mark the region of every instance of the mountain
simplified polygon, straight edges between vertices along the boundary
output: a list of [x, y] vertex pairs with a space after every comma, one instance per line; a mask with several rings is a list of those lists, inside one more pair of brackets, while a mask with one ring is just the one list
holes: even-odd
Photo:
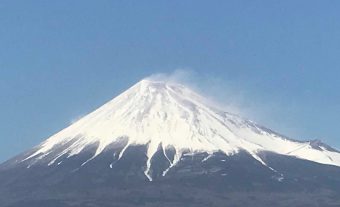
[[0, 165], [0, 203], [5, 207], [33, 207], [37, 206], [64, 207], [89, 206], [93, 207], [118, 206], [293, 206], [340, 206], [340, 152], [318, 140], [300, 141], [290, 139], [251, 121], [220, 109], [200, 95], [180, 84], [150, 80], [142, 80], [120, 95], [104, 105], [48, 139], [36, 147]]

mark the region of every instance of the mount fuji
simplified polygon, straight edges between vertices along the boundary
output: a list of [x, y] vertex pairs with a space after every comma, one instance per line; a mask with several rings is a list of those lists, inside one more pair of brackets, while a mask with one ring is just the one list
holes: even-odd
[[0, 165], [0, 204], [5, 207], [33, 207], [37, 206], [68, 207], [89, 206], [93, 207], [126, 206], [285, 206], [340, 206], [340, 152], [318, 140], [302, 141], [291, 139], [235, 114], [223, 111], [200, 95], [183, 85], [171, 82], [150, 80], [145, 79], [139, 82], [123, 93], [96, 110], [49, 138], [41, 144], [26, 152], [15, 157]]

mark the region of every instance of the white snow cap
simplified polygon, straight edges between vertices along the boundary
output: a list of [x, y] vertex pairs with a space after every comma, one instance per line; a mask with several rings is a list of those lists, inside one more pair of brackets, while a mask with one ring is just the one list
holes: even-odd
[[[160, 145], [165, 149], [172, 146], [176, 151], [175, 159], [171, 161], [172, 167], [179, 161], [183, 151], [200, 152], [206, 152], [210, 154], [217, 151], [221, 151], [229, 155], [244, 150], [248, 152], [256, 159], [265, 164], [257, 154], [262, 151], [269, 151], [325, 164], [340, 166], [340, 153], [324, 148], [313, 147], [309, 142], [300, 142], [287, 139], [248, 120], [243, 119], [236, 115], [222, 111], [212, 106], [202, 97], [183, 85], [171, 82], [148, 80], [142, 80], [120, 95], [93, 112], [84, 117], [75, 123], [49, 138], [38, 147], [37, 151], [25, 159], [42, 159], [52, 152], [56, 146], [61, 146], [67, 143], [73, 143], [55, 156], [50, 165], [59, 157], [65, 154], [69, 156], [75, 155], [82, 151], [87, 146], [99, 143], [94, 157], [98, 155], [109, 145], [123, 137], [128, 138], [128, 144], [125, 148], [131, 145], [148, 145], [147, 155], [149, 159], [146, 166], [150, 167], [150, 161]], [[147, 178], [152, 179], [146, 170]], [[119, 157], [124, 156], [122, 151]]]

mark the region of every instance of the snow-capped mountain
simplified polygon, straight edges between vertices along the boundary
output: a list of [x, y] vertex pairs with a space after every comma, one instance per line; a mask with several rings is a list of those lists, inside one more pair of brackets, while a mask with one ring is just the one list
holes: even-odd
[[152, 158], [161, 145], [165, 157], [167, 148], [173, 148], [176, 153], [174, 158], [169, 161], [169, 168], [164, 171], [164, 176], [168, 170], [179, 162], [184, 152], [197, 153], [206, 152], [210, 155], [219, 151], [231, 156], [243, 149], [264, 165], [268, 165], [257, 155], [262, 151], [268, 151], [325, 164], [340, 166], [340, 153], [326, 148], [324, 146], [316, 147], [314, 142], [307, 142], [293, 141], [257, 125], [251, 121], [243, 119], [233, 114], [222, 111], [214, 107], [205, 99], [191, 90], [179, 84], [148, 80], [143, 80], [106, 104], [45, 141], [36, 151], [23, 160], [37, 160], [42, 159], [57, 149], [71, 142], [73, 143], [49, 159], [49, 165], [55, 164], [56, 160], [63, 155], [74, 156], [90, 145], [98, 143], [95, 154], [83, 164], [90, 161], [101, 153], [110, 145], [125, 137], [129, 140], [119, 155], [119, 159], [124, 155], [124, 151], [131, 145], [147, 145], [147, 159], [145, 175], [152, 181], [152, 178], [149, 173]]
[[[118, 202], [117, 206], [138, 206], [129, 202], [134, 196], [145, 199], [150, 196], [162, 205], [191, 206], [185, 201], [178, 202], [182, 195], [173, 194], [179, 189], [188, 190], [187, 195], [196, 196], [204, 194], [206, 186], [210, 186], [209, 196], [198, 199], [218, 199], [217, 205], [197, 202], [194, 206], [224, 206], [220, 192], [254, 192], [281, 191], [309, 191], [322, 188], [326, 193], [340, 191], [340, 153], [336, 150], [318, 140], [306, 141], [298, 141], [285, 137], [240, 116], [221, 110], [208, 100], [181, 84], [163, 81], [142, 80], [120, 95], [48, 139], [36, 147], [0, 165], [0, 202], [12, 207], [40, 205], [59, 206], [78, 206], [71, 199], [79, 199], [79, 206], [112, 206], [111, 202]], [[309, 199], [325, 199], [327, 206], [332, 195], [322, 197], [311, 194]], [[169, 194], [165, 195], [158, 195], [159, 189]], [[123, 194], [129, 201], [121, 201]], [[130, 195], [133, 190], [139, 193]], [[340, 198], [335, 196], [337, 203]], [[256, 206], [250, 201], [250, 206]]]

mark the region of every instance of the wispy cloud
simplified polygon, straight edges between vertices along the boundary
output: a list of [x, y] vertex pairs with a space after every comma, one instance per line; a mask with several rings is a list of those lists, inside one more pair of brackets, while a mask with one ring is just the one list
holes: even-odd
[[264, 99], [261, 93], [254, 93], [255, 90], [250, 88], [244, 80], [238, 78], [232, 77], [226, 80], [219, 77], [208, 74], [209, 73], [203, 74], [199, 73], [192, 69], [188, 68], [181, 68], [169, 73], [159, 73], [150, 75], [147, 79], [179, 83], [188, 87], [197, 92], [212, 102], [216, 106], [221, 109], [241, 116], [245, 118], [250, 119], [258, 123], [266, 126], [287, 135], [297, 136], [299, 133], [296, 128], [292, 128], [289, 124], [283, 123], [281, 119], [277, 118], [279, 115], [288, 110], [280, 110], [283, 106], [273, 100]]
[[245, 102], [245, 91], [239, 87], [240, 84], [232, 80], [222, 80], [221, 78], [209, 75], [210, 74], [200, 74], [192, 69], [185, 68], [183, 69], [177, 69], [170, 73], [158, 73], [150, 75], [146, 79], [178, 83], [182, 84], [188, 87], [197, 92], [211, 101], [218, 107], [223, 109], [232, 113], [238, 114], [242, 116], [246, 116], [245, 109], [241, 109]]

